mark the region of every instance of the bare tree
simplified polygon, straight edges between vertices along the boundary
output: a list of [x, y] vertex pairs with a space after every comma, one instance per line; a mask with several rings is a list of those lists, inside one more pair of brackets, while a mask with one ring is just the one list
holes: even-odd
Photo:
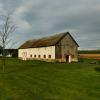
[[0, 30], [0, 45], [2, 48], [2, 54], [3, 68], [3, 73], [5, 70], [6, 60], [5, 62], [6, 58], [6, 50], [5, 50], [10, 43], [11, 45], [11, 38], [10, 38], [12, 34], [15, 30], [16, 29], [16, 25], [14, 24], [13, 23], [11, 19], [11, 15], [9, 14], [6, 16], [1, 16], [0, 21], [1, 19], [0, 23], [1, 21]]

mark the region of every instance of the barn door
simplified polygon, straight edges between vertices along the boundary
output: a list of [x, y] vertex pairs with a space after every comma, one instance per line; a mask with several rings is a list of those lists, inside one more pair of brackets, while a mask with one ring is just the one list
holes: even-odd
[[69, 62], [69, 55], [66, 55], [66, 62]]
[[27, 59], [27, 52], [23, 52], [22, 55], [22, 59], [25, 60]]
[[71, 61], [71, 55], [66, 55], [66, 62], [70, 63]]

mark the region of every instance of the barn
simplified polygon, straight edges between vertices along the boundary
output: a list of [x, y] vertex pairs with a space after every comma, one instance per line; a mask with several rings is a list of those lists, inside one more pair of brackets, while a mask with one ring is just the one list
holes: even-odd
[[26, 60], [42, 60], [50, 62], [56, 61], [63, 62], [77, 62], [78, 60], [78, 49], [79, 45], [77, 43], [74, 39], [69, 32], [63, 32], [65, 33], [60, 33], [52, 36], [40, 38], [41, 39], [35, 39], [26, 41], [26, 42], [19, 47], [18, 51], [18, 55], [19, 59]]

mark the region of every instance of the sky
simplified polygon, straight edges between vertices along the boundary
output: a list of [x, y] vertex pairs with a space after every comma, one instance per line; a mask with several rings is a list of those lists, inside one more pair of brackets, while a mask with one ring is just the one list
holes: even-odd
[[12, 12], [12, 16], [11, 16], [13, 21], [17, 26], [18, 27], [15, 32], [12, 36], [13, 39], [16, 43], [14, 47], [15, 48], [17, 48], [23, 43], [27, 40], [32, 39], [39, 38], [56, 34], [57, 33], [66, 32], [70, 32], [74, 39], [76, 40], [80, 47], [78, 48], [81, 49], [96, 49], [96, 50], [100, 49], [100, 0], [0, 0], [0, 14], [6, 14], [10, 12]]

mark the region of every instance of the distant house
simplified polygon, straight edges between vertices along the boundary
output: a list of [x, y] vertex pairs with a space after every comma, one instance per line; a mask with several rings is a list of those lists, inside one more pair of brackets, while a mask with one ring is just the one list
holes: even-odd
[[4, 50], [6, 51], [6, 56], [9, 57], [18, 57], [18, 49], [8, 49]]
[[72, 36], [71, 36], [69, 32], [64, 32], [66, 33], [62, 33], [51, 36], [38, 39], [29, 40], [27, 41], [19, 47], [18, 53], [18, 57], [21, 59], [26, 60], [33, 59], [40, 60], [51, 61], [49, 62], [53, 61], [66, 62], [77, 62], [78, 60], [78, 48], [79, 46]]
[[[18, 57], [18, 49], [5, 49], [5, 56], [8, 57]], [[0, 51], [0, 57], [2, 57], [2, 53], [3, 53], [1, 48]]]

